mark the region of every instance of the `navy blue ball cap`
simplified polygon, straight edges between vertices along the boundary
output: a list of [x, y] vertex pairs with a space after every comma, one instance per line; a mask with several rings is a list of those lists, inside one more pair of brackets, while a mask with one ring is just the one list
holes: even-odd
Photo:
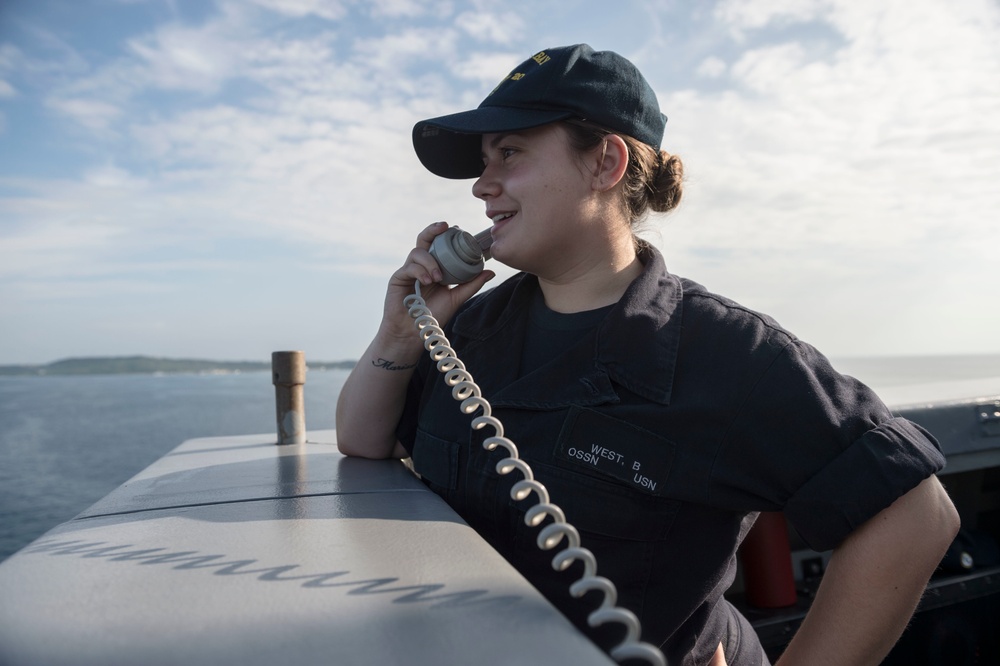
[[589, 45], [579, 44], [541, 51], [523, 62], [507, 75], [476, 109], [418, 122], [413, 129], [413, 142], [418, 158], [431, 173], [447, 178], [460, 179], [477, 177], [482, 173], [481, 134], [523, 130], [570, 118], [586, 120], [614, 132], [628, 135], [659, 150], [667, 118], [660, 111], [655, 93], [637, 68], [628, 60], [612, 51], [594, 51]]

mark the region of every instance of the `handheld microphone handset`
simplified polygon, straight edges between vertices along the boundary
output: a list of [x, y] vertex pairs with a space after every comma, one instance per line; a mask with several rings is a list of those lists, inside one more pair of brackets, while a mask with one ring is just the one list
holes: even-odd
[[473, 279], [483, 271], [485, 260], [490, 258], [490, 247], [492, 243], [492, 237], [489, 229], [473, 235], [457, 227], [449, 227], [445, 232], [435, 237], [429, 251], [438, 263], [443, 275], [441, 282], [450, 285], [464, 283]]

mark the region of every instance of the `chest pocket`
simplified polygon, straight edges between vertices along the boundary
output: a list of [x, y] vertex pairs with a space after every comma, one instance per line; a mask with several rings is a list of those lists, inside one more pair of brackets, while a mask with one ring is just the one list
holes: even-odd
[[540, 480], [549, 488], [552, 500], [566, 511], [568, 520], [581, 530], [612, 538], [640, 541], [655, 541], [665, 538], [671, 527], [679, 505], [678, 501], [667, 496], [667, 482], [677, 445], [660, 435], [593, 410], [575, 407], [568, 414], [551, 455], [551, 464], [536, 463], [535, 468]]

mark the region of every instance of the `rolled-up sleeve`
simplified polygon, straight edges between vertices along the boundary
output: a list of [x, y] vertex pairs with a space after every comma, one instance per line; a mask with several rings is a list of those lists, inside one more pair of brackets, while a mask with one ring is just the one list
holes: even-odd
[[761, 374], [733, 421], [716, 466], [714, 494], [730, 506], [751, 510], [782, 510], [808, 546], [820, 552], [837, 546], [848, 534], [944, 466], [944, 458], [934, 437], [915, 423], [894, 416], [872, 390], [854, 378], [837, 373], [826, 358], [810, 346], [792, 338]]
[[851, 532], [922, 481], [942, 468], [945, 460], [932, 436], [916, 424], [901, 418], [893, 418], [862, 435], [799, 488], [785, 504], [784, 513], [806, 543], [815, 550], [822, 551], [835, 547]]

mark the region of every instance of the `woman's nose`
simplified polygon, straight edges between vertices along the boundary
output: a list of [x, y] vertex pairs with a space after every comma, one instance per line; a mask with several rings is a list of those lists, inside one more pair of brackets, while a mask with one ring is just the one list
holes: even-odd
[[480, 176], [474, 183], [472, 188], [472, 192], [475, 197], [485, 200], [498, 194], [500, 189], [498, 181], [493, 170], [487, 165]]

